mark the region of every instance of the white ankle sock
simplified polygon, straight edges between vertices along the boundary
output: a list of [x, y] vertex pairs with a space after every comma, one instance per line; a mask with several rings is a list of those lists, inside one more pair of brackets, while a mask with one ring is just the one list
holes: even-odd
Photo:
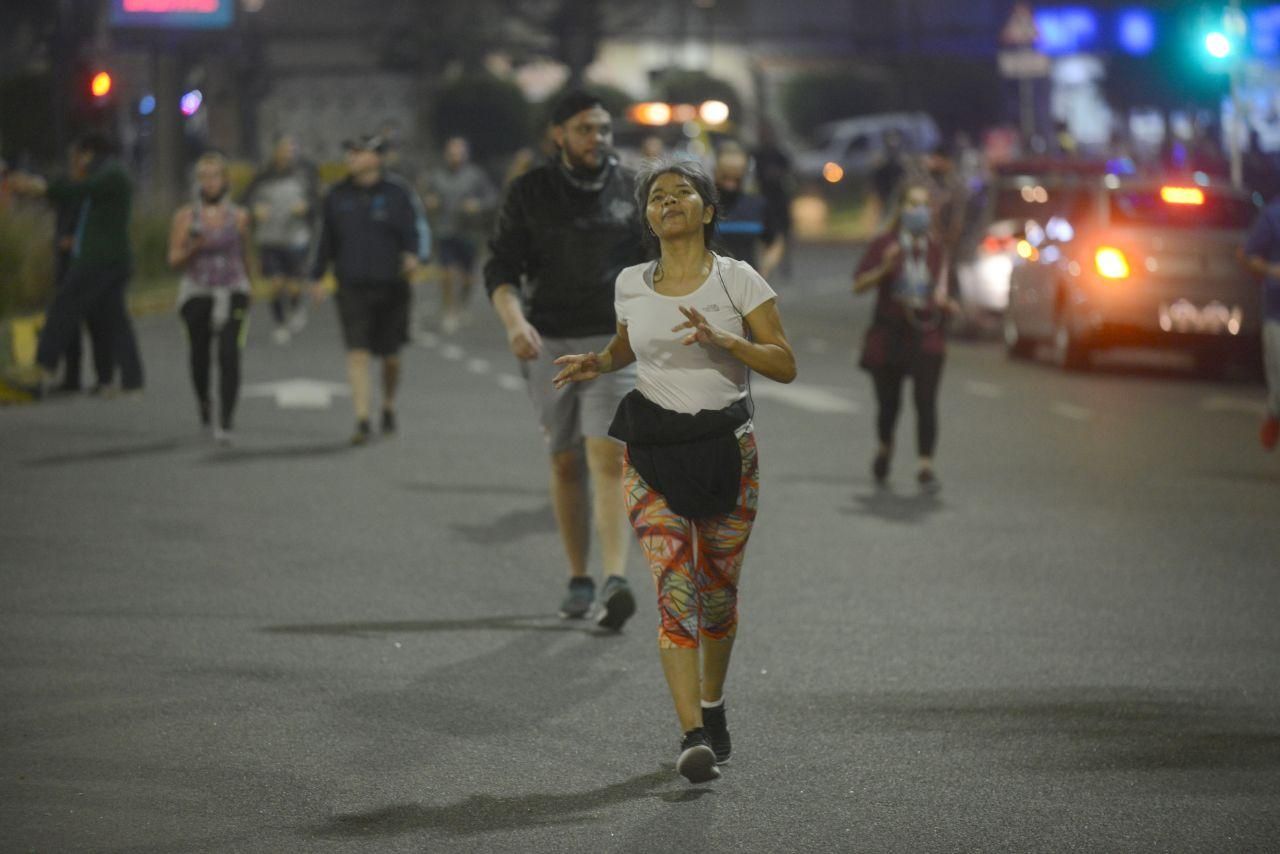
[[724, 699], [723, 697], [718, 700], [711, 702], [700, 700], [701, 708], [706, 709], [711, 709], [723, 707], [724, 703]]

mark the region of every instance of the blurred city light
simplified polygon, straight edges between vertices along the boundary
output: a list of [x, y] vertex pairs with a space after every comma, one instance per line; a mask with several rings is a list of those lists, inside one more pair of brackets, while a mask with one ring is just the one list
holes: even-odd
[[1098, 16], [1092, 9], [1081, 7], [1059, 7], [1044, 9], [1038, 9], [1033, 13], [1038, 35], [1036, 46], [1041, 52], [1051, 55], [1063, 55], [1084, 52], [1095, 49], [1098, 38]]
[[1122, 279], [1130, 276], [1130, 266], [1124, 253], [1117, 248], [1104, 246], [1099, 248], [1095, 254], [1095, 266], [1100, 275], [1108, 279]]
[[1223, 32], [1215, 31], [1206, 35], [1204, 44], [1207, 52], [1216, 59], [1225, 59], [1231, 52], [1231, 42]]
[[111, 75], [106, 71], [99, 71], [91, 78], [91, 92], [95, 98], [105, 98], [111, 91], [113, 83]]
[[138, 111], [141, 116], [149, 116], [154, 112], [156, 105], [156, 100], [154, 95], [148, 94], [141, 98], [138, 105]]
[[672, 110], [670, 105], [662, 102], [642, 102], [632, 106], [629, 111], [629, 115], [632, 121], [638, 124], [653, 126], [660, 126], [668, 124], [672, 118]]
[[828, 182], [833, 184], [838, 183], [844, 178], [844, 170], [838, 163], [828, 161], [823, 167], [822, 174], [824, 179]]
[[191, 117], [200, 109], [203, 99], [203, 93], [198, 89], [187, 92], [181, 97], [180, 104], [181, 112], [186, 116]]
[[1155, 20], [1150, 11], [1136, 8], [1124, 10], [1120, 13], [1117, 23], [1117, 39], [1123, 51], [1133, 56], [1143, 56], [1148, 54], [1154, 49], [1156, 38]]
[[1160, 190], [1161, 200], [1168, 204], [1185, 205], [1204, 205], [1205, 197], [1203, 191], [1197, 187], [1187, 187], [1165, 186]]
[[699, 114], [703, 121], [710, 125], [718, 125], [722, 124], [728, 120], [730, 112], [728, 105], [721, 101], [715, 100], [709, 100], [701, 104], [699, 110]]
[[698, 110], [693, 104], [678, 104], [671, 107], [671, 117], [673, 121], [684, 123], [693, 122], [697, 120], [698, 116]]

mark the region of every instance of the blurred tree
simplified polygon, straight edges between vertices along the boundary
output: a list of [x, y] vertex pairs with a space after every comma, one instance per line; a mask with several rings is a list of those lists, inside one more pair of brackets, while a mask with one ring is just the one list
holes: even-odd
[[826, 122], [861, 115], [901, 109], [903, 102], [902, 88], [898, 80], [888, 69], [874, 66], [799, 73], [784, 83], [780, 100], [783, 114], [794, 131], [801, 135], [808, 135], [818, 126]]
[[615, 87], [598, 84], [591, 84], [576, 86], [569, 82], [534, 108], [533, 129], [535, 137], [539, 136], [550, 121], [551, 113], [559, 98], [574, 88], [581, 88], [599, 97], [605, 107], [610, 113], [616, 123], [620, 121], [634, 102], [634, 98], [624, 91]]
[[441, 143], [448, 137], [459, 135], [468, 138], [475, 158], [484, 161], [509, 154], [526, 144], [530, 137], [531, 109], [518, 85], [485, 72], [463, 74], [443, 84], [436, 94], [432, 104], [430, 120], [437, 142]]

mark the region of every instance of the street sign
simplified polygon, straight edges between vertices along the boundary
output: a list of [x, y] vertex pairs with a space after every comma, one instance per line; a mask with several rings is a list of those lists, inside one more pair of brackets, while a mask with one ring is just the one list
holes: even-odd
[[998, 55], [998, 63], [1000, 72], [1003, 77], [1011, 79], [1031, 79], [1047, 77], [1051, 70], [1051, 60], [1049, 56], [1032, 49], [1001, 50]]

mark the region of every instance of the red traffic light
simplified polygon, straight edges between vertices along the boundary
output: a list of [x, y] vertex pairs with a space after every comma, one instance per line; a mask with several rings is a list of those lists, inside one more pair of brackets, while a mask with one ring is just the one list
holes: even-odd
[[107, 97], [112, 90], [113, 82], [111, 75], [106, 71], [99, 71], [92, 76], [90, 84], [90, 88], [92, 95], [96, 98], [101, 99]]

